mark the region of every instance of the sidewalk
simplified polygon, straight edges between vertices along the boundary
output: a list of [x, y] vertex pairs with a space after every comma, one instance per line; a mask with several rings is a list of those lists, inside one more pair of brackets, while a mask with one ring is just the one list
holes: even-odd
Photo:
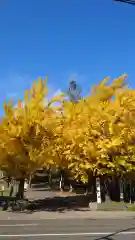
[[33, 220], [52, 219], [92, 219], [135, 219], [135, 212], [122, 211], [118, 212], [112, 212], [108, 211], [103, 212], [99, 211], [95, 212], [91, 211], [66, 211], [61, 213], [59, 212], [53, 212], [41, 211], [43, 212], [25, 213], [18, 213], [4, 212], [0, 212], [0, 220], [21, 220], [19, 221], [26, 220]]

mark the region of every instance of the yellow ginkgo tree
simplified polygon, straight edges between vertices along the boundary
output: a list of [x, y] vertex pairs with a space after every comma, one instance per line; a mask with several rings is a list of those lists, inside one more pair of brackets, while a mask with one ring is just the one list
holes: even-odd
[[[14, 107], [12, 102], [6, 103], [4, 105], [5, 114], [2, 120], [0, 128], [0, 147], [2, 155], [1, 156], [1, 165], [5, 170], [10, 172], [13, 177], [21, 179], [20, 180], [19, 196], [23, 196], [23, 192], [24, 180], [26, 178], [38, 168], [44, 166], [52, 164], [52, 158], [49, 156], [52, 151], [52, 140], [54, 139], [55, 125], [57, 113], [55, 108], [53, 108], [51, 104], [46, 101], [47, 94], [48, 90], [47, 88], [46, 81], [40, 79], [34, 82], [32, 87], [29, 91], [25, 91], [24, 98], [24, 102], [18, 101], [17, 105]], [[51, 102], [53, 102], [60, 99], [62, 97], [58, 97], [54, 101], [52, 98]]]
[[[1, 158], [0, 162], [1, 166], [13, 176], [20, 179], [20, 186], [24, 186], [24, 179], [32, 173], [38, 168], [55, 166], [70, 172], [74, 178], [78, 178], [85, 182], [89, 179], [92, 181], [93, 177], [98, 179], [102, 175], [117, 175], [130, 174], [135, 170], [134, 163], [135, 149], [134, 145], [135, 141], [135, 91], [129, 88], [126, 84], [126, 74], [109, 83], [109, 78], [106, 78], [97, 85], [91, 88], [89, 96], [81, 99], [76, 103], [64, 100], [63, 95], [57, 96], [48, 101], [45, 101], [48, 91], [46, 82], [41, 79], [34, 82], [30, 91], [25, 91], [23, 102], [19, 101], [15, 108], [12, 101], [4, 104], [5, 115], [0, 126], [0, 148]], [[99, 181], [97, 181], [97, 188], [100, 193]], [[99, 198], [99, 202], [101, 202], [100, 194], [97, 194]], [[22, 195], [23, 190], [20, 191], [19, 195]], [[54, 102], [60, 102], [56, 106]], [[18, 188], [23, 189], [23, 187]]]
[[[77, 103], [75, 104], [71, 102], [64, 102], [63, 107], [63, 113], [61, 116], [61, 126], [63, 126], [63, 130], [61, 135], [63, 138], [63, 142], [67, 142], [68, 147], [63, 154], [68, 158], [71, 160], [71, 165], [73, 168], [74, 164], [77, 171], [77, 174], [81, 171], [88, 169], [97, 173], [104, 172], [100, 168], [100, 164], [108, 159], [108, 155], [107, 150], [105, 146], [110, 139], [110, 135], [109, 130], [111, 127], [112, 121], [114, 117], [111, 112], [111, 108], [113, 105], [115, 93], [119, 90], [125, 87], [125, 80], [126, 76], [125, 75], [113, 81], [113, 83], [107, 86], [105, 84], [109, 81], [106, 79], [97, 86], [92, 88], [91, 94], [86, 98], [82, 99]], [[116, 109], [117, 114], [119, 114], [120, 109]], [[113, 139], [117, 142], [118, 142], [118, 139]], [[118, 137], [115, 134], [114, 137]]]
[[[120, 101], [120, 95], [127, 93], [126, 80], [126, 74], [114, 80], [111, 84], [107, 84], [109, 79], [108, 78], [103, 81], [98, 85], [92, 88], [90, 96], [81, 100], [75, 104], [71, 102], [64, 102], [63, 107], [63, 113], [61, 116], [61, 142], [66, 143], [66, 146], [62, 148], [61, 154], [68, 167], [73, 173], [76, 178], [80, 177], [83, 182], [88, 181], [88, 174], [92, 175], [99, 176], [107, 174], [118, 174], [122, 170], [123, 162], [122, 155], [125, 150], [123, 143], [124, 139], [126, 139], [127, 127], [129, 135], [129, 123], [124, 121], [124, 125], [120, 125], [118, 120], [122, 113], [125, 108], [121, 106]], [[127, 155], [124, 158], [127, 164]]]

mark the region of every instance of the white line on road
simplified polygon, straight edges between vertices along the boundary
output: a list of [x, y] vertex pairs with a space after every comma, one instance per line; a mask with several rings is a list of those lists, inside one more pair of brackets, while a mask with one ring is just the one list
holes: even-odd
[[130, 231], [124, 232], [125, 231], [121, 232], [97, 232], [81, 233], [77, 232], [79, 233], [52, 233], [48, 234], [50, 233], [38, 234], [6, 234], [0, 235], [0, 238], [22, 237], [26, 238], [33, 237], [53, 237], [68, 236], [102, 236], [113, 235], [114, 233], [115, 237], [117, 235], [135, 235], [135, 231]]
[[7, 224], [3, 225], [5, 224], [1, 225], [0, 226], [1, 227], [19, 227], [32, 226], [37, 226], [39, 224], [33, 223], [29, 224]]

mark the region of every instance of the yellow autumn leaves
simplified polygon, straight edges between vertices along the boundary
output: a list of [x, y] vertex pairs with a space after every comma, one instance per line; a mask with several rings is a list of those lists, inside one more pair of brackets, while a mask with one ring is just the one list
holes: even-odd
[[[38, 79], [38, 81], [33, 83], [32, 88], [24, 93], [24, 102], [19, 101], [15, 108], [11, 100], [9, 103], [4, 103], [5, 114], [0, 125], [0, 162], [1, 168], [8, 172], [11, 176], [20, 177], [24, 177], [28, 176], [38, 168], [43, 166], [47, 167], [56, 166], [67, 169], [76, 177], [80, 177], [83, 181], [87, 181], [88, 173], [99, 175], [104, 174], [121, 174], [133, 172], [135, 167], [135, 103], [135, 91], [126, 85], [126, 74], [109, 83], [109, 78], [105, 79], [97, 85], [91, 88], [89, 96], [83, 98], [76, 103], [64, 100], [64, 94], [55, 97], [48, 102], [47, 97], [48, 90], [46, 80]], [[60, 104], [53, 104], [57, 102]]]

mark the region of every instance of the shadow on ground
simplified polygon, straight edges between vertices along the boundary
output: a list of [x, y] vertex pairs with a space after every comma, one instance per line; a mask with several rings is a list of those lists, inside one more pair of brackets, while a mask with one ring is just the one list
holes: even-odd
[[[127, 205], [127, 204], [122, 202], [120, 203], [107, 202], [100, 204], [91, 204], [90, 208], [88, 204], [92, 203], [96, 202], [96, 198], [92, 198], [94, 197], [89, 194], [87, 195], [79, 194], [77, 195], [67, 195], [61, 196], [47, 197], [44, 199], [35, 199], [30, 201], [27, 199], [21, 200], [14, 197], [0, 197], [0, 207], [6, 211], [7, 210], [12, 209], [12, 205], [14, 209], [13, 211], [24, 212], [28, 213], [44, 211], [53, 212], [63, 212], [71, 210], [76, 211], [87, 211], [91, 209], [92, 210], [107, 211], [123, 211], [127, 210], [131, 211], [135, 211], [134, 207], [133, 210], [134, 204]], [[67, 193], [63, 193], [61, 194], [65, 194]], [[60, 194], [62, 193], [57, 193]], [[15, 201], [18, 200], [20, 201]]]
[[[80, 211], [86, 211], [90, 210], [89, 207], [89, 203], [91, 200], [91, 199], [90, 195], [84, 196], [86, 195], [76, 195], [74, 196], [62, 196], [50, 197], [43, 199], [33, 200], [29, 202], [29, 204], [26, 203], [25, 208], [25, 212], [28, 213], [43, 211], [56, 212], [64, 212], [69, 210]], [[17, 198], [5, 197], [0, 197], [0, 206], [2, 207], [4, 201], [9, 202], [13, 202], [11, 201], [17, 200]], [[27, 203], [27, 200], [26, 201]]]
[[77, 196], [60, 197], [56, 197], [43, 199], [35, 200], [31, 202], [27, 208], [27, 210], [31, 211], [51, 211], [55, 212], [56, 211], [63, 212], [69, 210], [82, 211], [82, 210], [86, 211], [87, 210], [88, 212], [89, 206], [90, 198], [89, 194], [88, 196], [81, 195], [77, 195]]

